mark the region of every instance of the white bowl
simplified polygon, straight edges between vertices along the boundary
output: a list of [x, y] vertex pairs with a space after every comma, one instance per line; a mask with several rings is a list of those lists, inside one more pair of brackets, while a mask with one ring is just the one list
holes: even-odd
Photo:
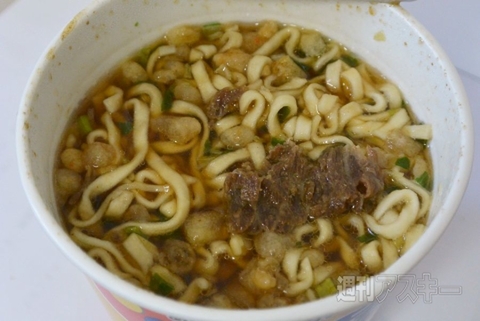
[[[369, 304], [385, 289], [382, 277], [405, 274], [424, 257], [441, 235], [454, 215], [468, 182], [473, 156], [473, 129], [468, 102], [459, 78], [449, 59], [430, 34], [401, 7], [396, 5], [308, 0], [284, 1], [277, 0], [209, 1], [165, 0], [131, 1], [97, 0], [74, 18], [56, 38], [40, 59], [26, 89], [18, 117], [18, 158], [25, 191], [38, 219], [52, 239], [73, 262], [108, 293], [125, 299], [141, 310], [187, 320], [229, 321], [334, 320], [349, 314], [345, 321], [356, 316], [349, 313], [368, 306], [360, 312], [362, 319], [366, 319], [373, 313]], [[283, 308], [241, 311], [219, 310], [184, 304], [161, 297], [136, 287], [111, 274], [85, 254], [71, 239], [63, 227], [55, 202], [53, 187], [53, 167], [56, 148], [69, 118], [80, 101], [95, 82], [122, 60], [147, 44], [151, 43], [172, 26], [185, 23], [194, 24], [215, 21], [237, 21], [252, 22], [270, 19], [318, 30], [345, 45], [399, 86], [420, 120], [433, 125], [433, 139], [430, 145], [434, 171], [433, 201], [426, 232], [410, 250], [370, 285], [373, 297], [347, 302], [337, 295], [309, 303]]]

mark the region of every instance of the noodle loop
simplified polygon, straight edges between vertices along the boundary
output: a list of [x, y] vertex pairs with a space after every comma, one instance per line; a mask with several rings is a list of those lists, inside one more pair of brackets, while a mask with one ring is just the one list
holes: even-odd
[[433, 136], [431, 125], [417, 122], [399, 88], [338, 43], [317, 31], [271, 21], [254, 24], [213, 22], [203, 25], [177, 26], [119, 66], [83, 103], [75, 120], [67, 128], [59, 149], [54, 181], [58, 203], [71, 237], [89, 256], [115, 275], [142, 288], [186, 303], [226, 308], [271, 308], [315, 300], [336, 293], [335, 283], [347, 275], [372, 276], [388, 268], [410, 249], [425, 231], [432, 199], [432, 171], [427, 141]]

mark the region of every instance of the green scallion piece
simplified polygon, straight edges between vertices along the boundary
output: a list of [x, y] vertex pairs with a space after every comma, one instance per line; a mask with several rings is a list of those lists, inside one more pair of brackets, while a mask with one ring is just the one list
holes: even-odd
[[280, 145], [286, 142], [284, 141], [286, 140], [280, 139], [282, 138], [273, 137], [271, 140], [271, 145], [274, 146]]
[[146, 67], [148, 62], [149, 57], [152, 50], [150, 48], [146, 47], [145, 47], [138, 52], [136, 60], [138, 63], [144, 67]]
[[117, 125], [119, 128], [122, 135], [125, 136], [129, 134], [133, 129], [133, 123], [131, 122], [119, 122], [121, 123], [117, 123]]
[[429, 143], [429, 141], [424, 139], [415, 139], [415, 141], [416, 141], [424, 147], [422, 148], [427, 148]]
[[299, 49], [295, 49], [294, 52], [295, 55], [300, 58], [306, 58], [306, 54], [303, 50]]
[[211, 22], [213, 23], [209, 23], [202, 26], [202, 33], [207, 37], [213, 34], [222, 30], [222, 27], [220, 23], [218, 22]]
[[301, 248], [305, 246], [304, 242], [300, 241], [297, 241], [295, 244], [295, 248]]
[[210, 139], [208, 139], [205, 141], [204, 148], [204, 155], [208, 155], [207, 156], [211, 154], [212, 147], [212, 143]]
[[173, 105], [174, 98], [174, 94], [173, 92], [170, 88], [165, 91], [162, 103], [162, 111], [167, 111], [171, 109]]
[[86, 135], [92, 131], [93, 129], [89, 119], [88, 116], [84, 115], [83, 115], [78, 118], [78, 126], [80, 131], [82, 135]]
[[154, 213], [156, 217], [157, 217], [160, 222], [165, 222], [169, 220], [169, 219], [170, 218], [165, 215], [159, 210], [158, 211]]
[[295, 64], [306, 74], [308, 80], [316, 76], [317, 74], [315, 70], [310, 66], [306, 64], [301, 63], [295, 60], [294, 59]]
[[368, 243], [377, 239], [378, 239], [377, 235], [371, 231], [369, 229], [366, 233], [358, 237], [357, 238], [358, 241], [364, 243]]
[[290, 108], [287, 106], [283, 106], [279, 111], [277, 115], [279, 122], [282, 123], [285, 121], [290, 113]]
[[410, 168], [410, 159], [407, 157], [400, 157], [402, 158], [398, 158], [395, 164], [395, 165], [407, 170], [411, 169]]
[[318, 298], [321, 298], [329, 296], [334, 294], [338, 292], [338, 291], [332, 279], [331, 278], [327, 278], [322, 282], [315, 287], [314, 289], [316, 294]]
[[356, 67], [360, 64], [359, 63], [358, 59], [350, 55], [342, 55], [340, 59], [344, 62], [351, 67]]
[[168, 296], [174, 289], [173, 285], [164, 280], [163, 278], [156, 273], [154, 273], [151, 278], [149, 285], [150, 290], [151, 290], [157, 294], [164, 296]]
[[418, 176], [415, 180], [416, 182], [424, 188], [426, 189], [430, 189], [430, 177], [429, 175], [426, 171], [421, 174], [423, 175]]
[[136, 226], [128, 226], [124, 228], [124, 232], [128, 235], [132, 234], [133, 233], [138, 235], [142, 237], [147, 239], [149, 237], [143, 233], [140, 227]]

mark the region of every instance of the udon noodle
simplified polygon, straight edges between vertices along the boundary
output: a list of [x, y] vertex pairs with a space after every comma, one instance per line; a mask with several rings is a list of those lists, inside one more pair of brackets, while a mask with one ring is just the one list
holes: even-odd
[[72, 239], [101, 265], [121, 278], [161, 295], [185, 302], [224, 308], [269, 308], [306, 302], [336, 293], [344, 276], [371, 276], [384, 270], [394, 263], [423, 233], [431, 199], [431, 170], [427, 144], [432, 136], [430, 125], [416, 122], [400, 90], [340, 44], [315, 31], [269, 21], [255, 24], [213, 23], [201, 26], [181, 26], [168, 31], [156, 44], [144, 49], [121, 65], [82, 103], [59, 148], [55, 180], [58, 202]]

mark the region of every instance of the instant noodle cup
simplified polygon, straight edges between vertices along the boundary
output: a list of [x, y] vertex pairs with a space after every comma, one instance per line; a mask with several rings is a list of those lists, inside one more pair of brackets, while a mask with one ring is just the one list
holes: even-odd
[[[379, 305], [374, 303], [391, 284], [389, 276], [405, 274], [421, 260], [443, 233], [456, 211], [468, 182], [473, 156], [473, 131], [469, 105], [457, 72], [444, 52], [430, 34], [407, 12], [399, 5], [343, 1], [309, 1], [244, 0], [240, 1], [175, 0], [125, 1], [99, 0], [92, 3], [75, 17], [58, 35], [40, 59], [27, 85], [18, 116], [18, 158], [25, 191], [37, 217], [49, 235], [69, 259], [94, 281], [103, 297], [127, 320], [186, 320], [190, 321], [251, 320], [340, 320], [370, 319]], [[173, 27], [185, 24], [196, 25], [214, 22], [252, 22], [272, 20], [318, 31], [344, 45], [364, 61], [377, 70], [400, 89], [420, 122], [431, 125], [433, 135], [429, 145], [433, 168], [432, 201], [425, 232], [411, 248], [386, 270], [359, 283], [353, 288], [340, 288], [337, 294], [309, 302], [280, 308], [240, 310], [217, 309], [182, 303], [149, 292], [121, 279], [101, 266], [73, 242], [65, 228], [57, 207], [54, 191], [54, 172], [56, 153], [64, 130], [73, 113], [92, 87], [119, 63], [153, 42]]]

